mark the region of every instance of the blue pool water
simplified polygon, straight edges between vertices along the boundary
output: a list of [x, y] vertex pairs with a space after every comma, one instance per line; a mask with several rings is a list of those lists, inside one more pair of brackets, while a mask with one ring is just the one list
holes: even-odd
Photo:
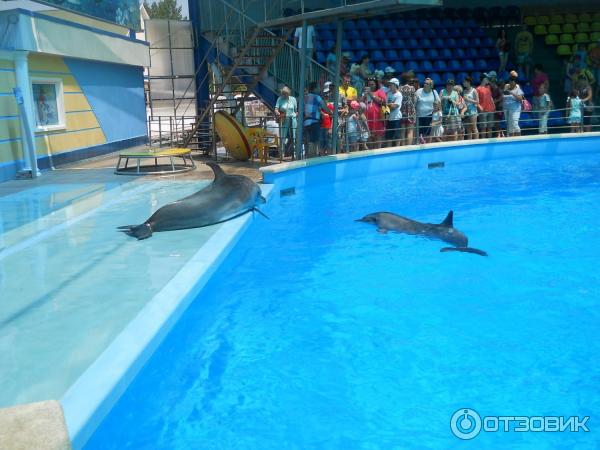
[[[271, 220], [258, 219], [153, 356], [87, 444], [86, 449], [447, 449], [451, 448], [572, 449], [599, 449], [600, 381], [598, 330], [600, 326], [600, 279], [598, 268], [600, 208], [600, 155], [510, 159], [394, 173], [308, 189], [272, 202], [268, 210]], [[482, 433], [471, 441], [459, 441], [450, 431], [450, 416], [462, 407], [474, 408], [482, 415], [518, 416], [569, 415], [589, 416], [590, 433]], [[373, 211], [391, 211], [423, 221], [440, 222], [451, 208], [455, 211], [455, 226], [468, 235], [472, 246], [486, 250], [490, 256], [438, 252], [444, 243], [398, 234], [379, 235], [372, 226], [353, 221]]]

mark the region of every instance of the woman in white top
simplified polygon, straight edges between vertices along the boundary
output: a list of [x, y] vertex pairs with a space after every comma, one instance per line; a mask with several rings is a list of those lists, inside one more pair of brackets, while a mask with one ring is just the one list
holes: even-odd
[[402, 95], [399, 90], [400, 82], [396, 77], [389, 80], [389, 86], [390, 90], [388, 94], [387, 106], [389, 107], [390, 111], [386, 128], [386, 140], [388, 141], [388, 145], [393, 146], [401, 146], [401, 121], [402, 115], [401, 111], [402, 99]]
[[503, 106], [507, 127], [507, 132], [508, 136], [520, 136], [520, 131], [519, 122], [524, 94], [517, 82], [517, 78], [515, 76], [511, 76], [508, 84], [505, 85], [503, 93]]
[[477, 90], [472, 85], [472, 77], [466, 76], [463, 83], [464, 88], [463, 92], [463, 96], [466, 106], [466, 110], [464, 113], [464, 117], [463, 122], [465, 126], [466, 139], [478, 139], [477, 119], [479, 103], [479, 96]]
[[424, 82], [424, 87], [417, 90], [415, 94], [416, 96], [416, 102], [417, 128], [420, 142], [422, 137], [427, 137], [427, 142], [432, 142], [431, 129], [432, 114], [434, 109], [434, 103], [439, 103], [440, 99], [438, 94], [434, 89], [434, 84], [432, 78], [426, 78]]

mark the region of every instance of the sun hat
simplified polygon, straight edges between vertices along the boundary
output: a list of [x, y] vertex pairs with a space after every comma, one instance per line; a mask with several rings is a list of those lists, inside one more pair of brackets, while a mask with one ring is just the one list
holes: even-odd
[[398, 79], [397, 78], [393, 78], [389, 80], [389, 83], [392, 83], [399, 87], [400, 85], [400, 83]]
[[352, 109], [356, 109], [356, 110], [360, 108], [360, 104], [355, 100], [353, 100], [352, 102], [351, 100], [350, 106]]
[[385, 73], [395, 73], [395, 69], [392, 67], [391, 66], [387, 66], [384, 70]]
[[495, 79], [497, 78], [497, 74], [496, 71], [492, 71], [482, 74], [487, 78], [491, 79]]
[[445, 84], [448, 85], [455, 85], [455, 80], [450, 78], [449, 80], [448, 78]]

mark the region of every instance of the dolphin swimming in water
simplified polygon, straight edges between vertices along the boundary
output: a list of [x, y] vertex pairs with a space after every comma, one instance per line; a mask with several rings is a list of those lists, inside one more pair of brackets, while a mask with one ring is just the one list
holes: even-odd
[[453, 211], [450, 211], [446, 217], [441, 223], [437, 224], [424, 223], [416, 221], [388, 212], [380, 212], [369, 214], [355, 221], [375, 224], [378, 227], [377, 232], [385, 233], [392, 231], [414, 235], [418, 235], [441, 240], [455, 246], [442, 248], [441, 252], [457, 251], [477, 254], [483, 256], [487, 256], [487, 253], [478, 249], [468, 247], [468, 239], [466, 235], [453, 226]]
[[130, 225], [117, 227], [123, 232], [140, 240], [151, 237], [153, 232], [166, 231], [201, 227], [219, 223], [234, 218], [251, 211], [255, 210], [264, 215], [257, 208], [257, 204], [265, 203], [265, 199], [262, 195], [260, 187], [248, 177], [240, 175], [227, 175], [217, 163], [207, 162], [206, 164], [214, 171], [214, 181], [203, 189], [189, 196], [161, 207], [148, 219], [140, 225]]

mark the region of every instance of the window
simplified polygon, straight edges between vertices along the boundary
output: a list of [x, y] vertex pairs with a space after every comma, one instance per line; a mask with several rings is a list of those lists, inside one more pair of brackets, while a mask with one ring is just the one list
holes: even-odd
[[62, 80], [58, 79], [46, 79], [34, 78], [32, 81], [32, 88], [34, 108], [36, 123], [36, 131], [48, 131], [66, 128], [65, 117]]

